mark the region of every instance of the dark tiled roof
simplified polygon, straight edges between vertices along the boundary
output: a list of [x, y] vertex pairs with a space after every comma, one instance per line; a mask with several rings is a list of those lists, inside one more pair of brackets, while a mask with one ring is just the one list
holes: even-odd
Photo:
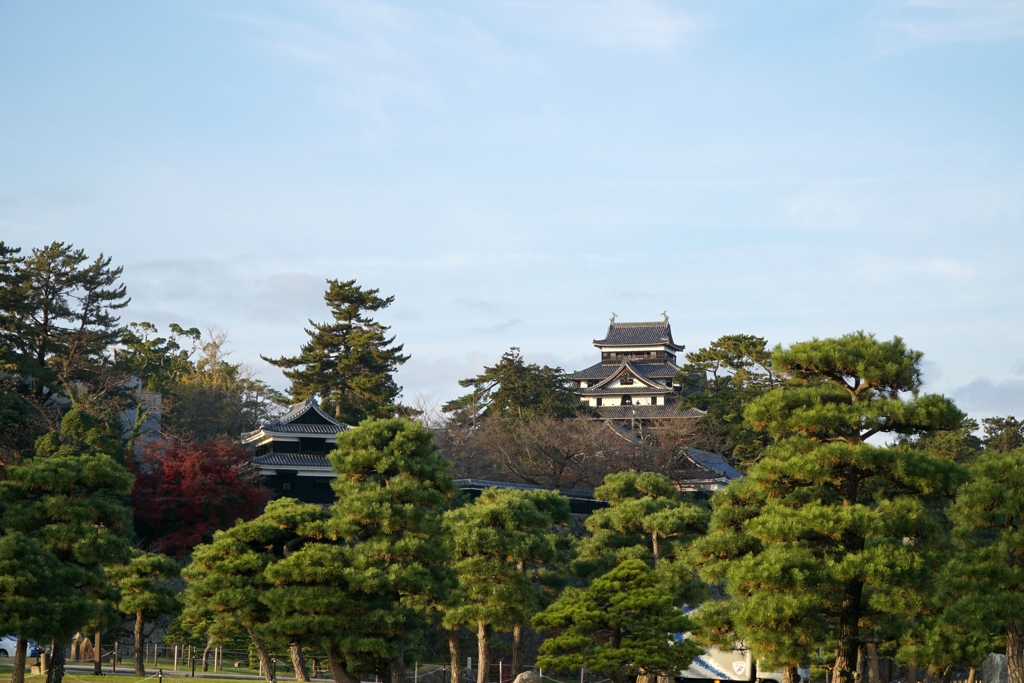
[[671, 326], [666, 322], [617, 323], [613, 322], [609, 326], [604, 339], [594, 341], [594, 345], [611, 346], [656, 345], [667, 344], [679, 350], [683, 347], [676, 347], [672, 339]]
[[346, 425], [337, 426], [333, 425], [307, 424], [293, 424], [269, 423], [262, 426], [262, 430], [266, 432], [289, 433], [302, 433], [328, 435], [334, 435], [350, 428]]
[[280, 466], [289, 467], [332, 468], [325, 455], [301, 454], [269, 453], [267, 454], [253, 458], [252, 463], [257, 466]]
[[[320, 408], [315, 398], [309, 398], [304, 401], [291, 405], [286, 413], [274, 421], [263, 423], [258, 429], [241, 434], [243, 442], [248, 442], [262, 432], [295, 433], [333, 435], [351, 428], [350, 426], [337, 420], [326, 413]], [[312, 422], [300, 419], [311, 411], [315, 413], [316, 421]]]
[[650, 387], [640, 384], [630, 387], [601, 388], [591, 389], [590, 388], [577, 390], [579, 394], [585, 396], [605, 396], [610, 395], [614, 396], [627, 395], [653, 395], [674, 394], [674, 390], [670, 387], [666, 386], [658, 387]]
[[692, 481], [703, 479], [707, 480], [724, 478], [730, 480], [740, 478], [744, 476], [729, 464], [723, 455], [713, 453], [694, 448], [686, 449], [684, 460], [690, 462], [692, 467], [685, 467], [686, 462], [681, 470], [684, 475], [679, 478]]
[[[632, 365], [642, 376], [652, 379], [665, 379], [674, 377], [679, 372], [679, 367], [673, 363], [668, 362], [662, 363], [642, 363], [630, 361]], [[622, 366], [598, 363], [583, 370], [571, 374], [569, 379], [580, 380], [603, 379], [616, 372]]]
[[332, 425], [343, 427], [347, 426], [324, 412], [319, 406], [315, 398], [309, 398], [304, 401], [291, 405], [286, 413], [272, 423], [265, 423], [264, 428], [270, 428], [275, 425], [291, 423], [310, 411], [314, 411], [322, 418]]
[[556, 491], [570, 498], [593, 499], [593, 492], [584, 490], [572, 489], [558, 489], [554, 488], [516, 483], [473, 479], [457, 479], [453, 482], [462, 490], [471, 489], [500, 488], [508, 489], [525, 490]]
[[668, 418], [698, 418], [704, 415], [704, 411], [692, 408], [682, 412], [678, 411], [674, 405], [659, 406], [639, 405], [628, 405], [624, 406], [603, 406], [595, 408], [602, 419], [613, 419], [626, 420], [634, 418], [638, 419], [657, 418], [663, 419]]

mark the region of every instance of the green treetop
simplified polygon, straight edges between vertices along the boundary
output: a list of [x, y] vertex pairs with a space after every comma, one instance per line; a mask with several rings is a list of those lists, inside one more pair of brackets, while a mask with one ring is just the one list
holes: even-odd
[[18, 641], [14, 656], [12, 683], [23, 683], [25, 678], [26, 646], [30, 639], [42, 640], [55, 634], [73, 633], [79, 627], [79, 617], [91, 609], [87, 597], [73, 588], [89, 580], [83, 569], [59, 560], [43, 546], [40, 540], [24, 533], [16, 531], [0, 534], [0, 629], [3, 633], [16, 634]]
[[984, 443], [986, 448], [1006, 452], [1024, 447], [1024, 422], [1019, 421], [1013, 416], [997, 417], [983, 419], [983, 423], [985, 435]]
[[348, 546], [347, 557], [357, 572], [373, 578], [374, 585], [364, 587], [363, 592], [383, 600], [388, 605], [387, 636], [391, 656], [390, 673], [392, 683], [402, 683], [406, 637], [428, 619], [436, 618], [438, 609], [455, 585], [454, 574], [448, 566], [448, 552], [443, 539], [442, 513], [453, 501], [457, 491], [447, 471], [447, 465], [433, 445], [431, 433], [417, 422], [394, 418], [386, 420], [369, 419], [358, 427], [338, 434], [338, 448], [327, 455], [337, 475], [332, 485], [338, 498], [332, 509], [332, 527], [338, 538]]
[[111, 567], [108, 571], [108, 576], [118, 589], [121, 597], [117, 610], [134, 618], [134, 666], [136, 675], [145, 677], [144, 658], [144, 627], [146, 619], [176, 613], [181, 607], [174, 590], [167, 583], [181, 574], [178, 564], [170, 558], [160, 554], [135, 551], [127, 564]]
[[263, 515], [251, 521], [238, 523], [230, 529], [216, 532], [212, 543], [198, 546], [193, 550], [193, 562], [182, 572], [188, 583], [184, 617], [194, 625], [207, 628], [209, 637], [223, 641], [242, 629], [248, 635], [269, 683], [274, 675], [263, 636], [270, 618], [270, 610], [262, 598], [271, 585], [265, 571], [273, 563], [301, 547], [307, 534], [323, 532], [324, 513], [319, 506], [299, 503], [291, 498], [269, 502]]
[[710, 436], [717, 442], [715, 450], [731, 458], [743, 470], [758, 458], [766, 445], [766, 440], [744, 421], [743, 412], [747, 405], [757, 397], [779, 386], [780, 379], [771, 362], [771, 355], [765, 339], [751, 335], [738, 334], [723, 336], [700, 350], [686, 354], [687, 363], [681, 368], [675, 379], [682, 389], [679, 409], [696, 408], [707, 411], [700, 424], [711, 432]]
[[[107, 453], [95, 449], [106, 447], [119, 451], [120, 445], [103, 438], [85, 412], [73, 409], [62, 419], [60, 432], [39, 437], [36, 457], [8, 469], [6, 481], [0, 482], [0, 527], [6, 533], [19, 532], [38, 540], [41, 547], [65, 567], [68, 579], [50, 587], [51, 599], [68, 604], [68, 610], [49, 635], [61, 649], [82, 626], [99, 626], [114, 620], [116, 595], [108, 583], [104, 567], [127, 562], [131, 554], [132, 515], [127, 496], [132, 487], [133, 477]], [[57, 649], [49, 683], [59, 682], [63, 674], [63, 659]], [[78, 595], [82, 600], [71, 600], [70, 595]]]
[[988, 450], [971, 466], [971, 479], [960, 490], [949, 514], [953, 522], [953, 537], [963, 549], [949, 563], [940, 579], [941, 597], [946, 600], [945, 622], [973, 626], [976, 632], [1005, 639], [1008, 678], [1011, 683], [1024, 683], [1024, 622], [1020, 619], [1024, 611], [1024, 471], [1024, 447], [1013, 451]]
[[456, 413], [468, 422], [483, 417], [501, 417], [522, 420], [537, 417], [569, 418], [575, 416], [586, 409], [569, 385], [567, 377], [562, 369], [526, 363], [518, 348], [514, 347], [504, 354], [496, 365], [483, 368], [484, 372], [476, 377], [460, 380], [460, 386], [474, 388], [471, 393], [449, 402], [442, 407], [445, 412]]
[[594, 491], [595, 498], [608, 501], [611, 506], [594, 512], [585, 522], [591, 534], [580, 542], [574, 572], [586, 578], [593, 578], [610, 570], [614, 565], [630, 559], [640, 559], [651, 566], [677, 605], [698, 602], [703, 591], [684, 552], [686, 547], [706, 529], [708, 513], [704, 508], [686, 499], [666, 476], [654, 473], [629, 471], [608, 475], [601, 486]]
[[[881, 615], [890, 612], [912, 617], [915, 599], [899, 597], [922, 595], [920, 566], [930, 559], [927, 541], [942, 535], [937, 506], [962, 481], [962, 469], [952, 462], [917, 449], [866, 443], [874, 435], [912, 435], [957, 428], [963, 416], [949, 400], [941, 396], [920, 394], [920, 353], [908, 349], [898, 337], [885, 343], [861, 332], [834, 339], [814, 340], [774, 351], [773, 366], [788, 378], [786, 385], [754, 400], [745, 412], [746, 420], [775, 441], [738, 487], [746, 494], [742, 497], [724, 496], [725, 506], [717, 502], [711, 529], [740, 541], [752, 557], [730, 562], [724, 573], [728, 585], [748, 587], [742, 597], [749, 605], [777, 605], [781, 608], [745, 625], [747, 635], [760, 630], [763, 651], [784, 660], [795, 651], [787, 644], [770, 640], [780, 615], [792, 609], [789, 619], [806, 639], [814, 636], [814, 611], [827, 620], [827, 636], [836, 643], [835, 681], [845, 683], [852, 680], [858, 649], [867, 635], [874, 641]], [[710, 552], [720, 551], [724, 543], [720, 538]]]
[[328, 289], [324, 297], [331, 311], [333, 322], [317, 323], [310, 320], [311, 329], [305, 330], [311, 339], [302, 346], [299, 356], [263, 360], [283, 369], [291, 384], [289, 394], [297, 401], [318, 395], [324, 409], [343, 422], [354, 425], [369, 417], [384, 418], [394, 414], [396, 401], [401, 392], [392, 375], [409, 357], [402, 354], [403, 345], [394, 345], [395, 336], [387, 337], [388, 328], [366, 315], [390, 306], [395, 297], [380, 298], [377, 289], [364, 289], [351, 281], [328, 280]]
[[603, 673], [614, 683], [624, 683], [633, 675], [675, 677], [686, 668], [700, 651], [691, 641], [682, 639], [682, 634], [693, 629], [693, 622], [676, 607], [650, 568], [640, 559], [627, 560], [593, 581], [586, 589], [570, 588], [554, 603], [536, 617], [533, 624], [539, 629], [558, 630], [557, 634], [543, 641], [537, 666], [557, 670], [586, 668]]
[[[486, 488], [473, 503], [448, 512], [445, 517], [445, 526], [459, 583], [458, 600], [449, 606], [444, 622], [451, 629], [466, 625], [476, 626], [478, 638], [478, 683], [485, 683], [490, 659], [490, 637], [493, 630], [513, 630], [513, 677], [523, 669], [523, 630], [545, 603], [543, 591], [557, 588], [568, 564], [569, 536], [564, 530], [569, 521], [568, 499], [556, 492], [544, 491], [528, 491]], [[462, 658], [453, 653], [453, 662]]]

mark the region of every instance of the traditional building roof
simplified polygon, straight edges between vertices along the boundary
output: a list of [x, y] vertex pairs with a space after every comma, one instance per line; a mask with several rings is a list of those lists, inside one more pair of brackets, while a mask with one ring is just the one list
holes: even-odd
[[677, 351], [682, 351], [683, 347], [675, 345], [672, 337], [671, 328], [667, 320], [663, 322], [639, 322], [621, 323], [611, 322], [609, 326], [604, 339], [593, 341], [594, 345], [599, 347], [612, 346], [647, 346], [651, 345], [666, 346]]
[[678, 466], [674, 478], [681, 491], [702, 492], [709, 494], [725, 487], [731, 481], [744, 476], [729, 464], [724, 456], [694, 448], [688, 448], [681, 453], [678, 462]]
[[637, 405], [608, 405], [597, 408], [599, 415], [598, 419], [604, 419], [620, 421], [627, 421], [633, 419], [683, 418], [695, 419], [704, 415], [705, 411], [693, 408], [682, 411], [678, 410], [675, 404], [653, 406], [649, 405]]
[[331, 466], [325, 455], [281, 453], [272, 452], [265, 455], [253, 458], [252, 463], [257, 466], [266, 467], [272, 467], [277, 466], [291, 468], [321, 468], [327, 470], [331, 470]]
[[[672, 379], [681, 369], [675, 364], [670, 362], [656, 363], [644, 363], [633, 361], [629, 361], [637, 374], [643, 377], [651, 379]], [[606, 378], [616, 373], [621, 366], [604, 363], [598, 363], [583, 370], [572, 373], [569, 377], [574, 380], [596, 380]]]
[[326, 413], [320, 408], [315, 398], [309, 398], [304, 401], [291, 405], [286, 413], [274, 421], [264, 423], [256, 430], [241, 434], [243, 443], [251, 443], [258, 440], [268, 434], [298, 434], [331, 436], [351, 428], [350, 426], [337, 420]]

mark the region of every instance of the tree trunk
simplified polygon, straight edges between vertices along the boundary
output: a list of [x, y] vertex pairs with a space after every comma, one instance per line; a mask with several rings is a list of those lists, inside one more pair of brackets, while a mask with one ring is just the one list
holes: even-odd
[[857, 650], [857, 664], [855, 676], [856, 683], [866, 683], [867, 679], [867, 659], [865, 647], [862, 644]]
[[1006, 622], [1006, 647], [1007, 679], [1008, 683], [1024, 683], [1024, 630], [1020, 621], [1015, 620]]
[[524, 634], [525, 628], [521, 625], [517, 624], [513, 626], [512, 635], [512, 671], [511, 673], [513, 682], [518, 675], [524, 671]]
[[275, 673], [272, 669], [272, 665], [264, 643], [261, 638], [257, 636], [255, 632], [251, 626], [246, 626], [245, 629], [250, 638], [258, 657], [266, 682], [271, 683], [274, 679]]
[[137, 611], [136, 616], [134, 630], [134, 645], [133, 660], [135, 675], [140, 676], [145, 676], [144, 645], [144, 615], [143, 611]]
[[787, 665], [782, 667], [782, 683], [800, 683], [800, 678], [797, 666]]
[[[481, 622], [478, 622], [478, 632], [477, 636], [478, 644], [478, 648], [477, 683], [487, 683], [489, 665], [490, 661], [490, 650], [491, 626]], [[1018, 683], [1024, 683], [1023, 681]]]
[[64, 674], [65, 660], [64, 652], [65, 644], [53, 640], [51, 648], [51, 656], [50, 665], [47, 672], [47, 683], [62, 683]]
[[201, 672], [208, 672], [208, 655], [213, 643], [212, 636], [208, 636], [208, 640], [202, 655], [202, 659]]
[[874, 642], [869, 642], [865, 644], [868, 662], [868, 683], [882, 683], [878, 657], [877, 644]]
[[290, 653], [293, 666], [295, 670], [296, 681], [309, 682], [310, 678], [307, 672], [301, 645], [297, 642], [290, 643]]
[[859, 645], [859, 624], [863, 586], [862, 582], [855, 580], [846, 584], [839, 617], [839, 645], [837, 651], [837, 656], [834, 666], [833, 683], [854, 683]]
[[462, 683], [463, 672], [462, 665], [462, 653], [457, 628], [453, 628], [448, 631], [448, 639], [450, 654], [451, 672], [450, 683]]
[[604, 672], [605, 675], [610, 679], [611, 683], [627, 683], [627, 676], [620, 671], [614, 671], [610, 672]]
[[359, 679], [350, 674], [347, 669], [344, 657], [338, 652], [333, 644], [329, 644], [326, 648], [327, 660], [328, 668], [335, 683], [360, 683]]
[[907, 669], [907, 683], [917, 683], [917, 665], [913, 663], [909, 663]]
[[975, 667], [970, 667], [969, 669], [967, 681], [966, 683], [975, 683], [976, 669]]
[[404, 661], [404, 635], [399, 637], [399, 645], [397, 653], [392, 659], [390, 663], [390, 677], [391, 683], [404, 683], [405, 666]]
[[24, 683], [27, 648], [28, 640], [24, 637], [18, 634], [14, 656], [13, 669], [11, 677], [11, 683]]
[[101, 634], [97, 631], [94, 636], [93, 651], [93, 656], [94, 668], [93, 675], [98, 676], [102, 675], [102, 662], [101, 639]]

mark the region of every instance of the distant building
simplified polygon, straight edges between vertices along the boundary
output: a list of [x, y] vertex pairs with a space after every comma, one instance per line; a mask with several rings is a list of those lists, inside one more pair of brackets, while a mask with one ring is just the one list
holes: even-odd
[[703, 415], [703, 411], [692, 409], [680, 412], [676, 404], [679, 394], [679, 387], [673, 380], [681, 368], [677, 365], [677, 356], [686, 347], [675, 344], [667, 317], [662, 322], [640, 322], [618, 323], [613, 318], [603, 339], [594, 340], [592, 344], [600, 350], [600, 362], [568, 376], [582, 402], [595, 409], [603, 419], [619, 422], [637, 420], [648, 422], [675, 419], [693, 419]]
[[335, 447], [337, 435], [351, 427], [326, 414], [313, 398], [291, 405], [288, 412], [276, 420], [262, 424], [258, 429], [242, 435], [242, 442], [254, 449], [253, 465], [263, 477], [264, 486], [271, 490], [274, 497], [293, 497], [304, 502], [326, 504], [334, 502], [334, 493], [330, 485], [335, 475], [325, 455]]
[[740, 472], [727, 463], [725, 456], [693, 448], [687, 448], [681, 453], [677, 461], [677, 468], [673, 475], [673, 479], [681, 492], [694, 495], [700, 498], [709, 497], [714, 493], [724, 488], [733, 480], [743, 476]]

